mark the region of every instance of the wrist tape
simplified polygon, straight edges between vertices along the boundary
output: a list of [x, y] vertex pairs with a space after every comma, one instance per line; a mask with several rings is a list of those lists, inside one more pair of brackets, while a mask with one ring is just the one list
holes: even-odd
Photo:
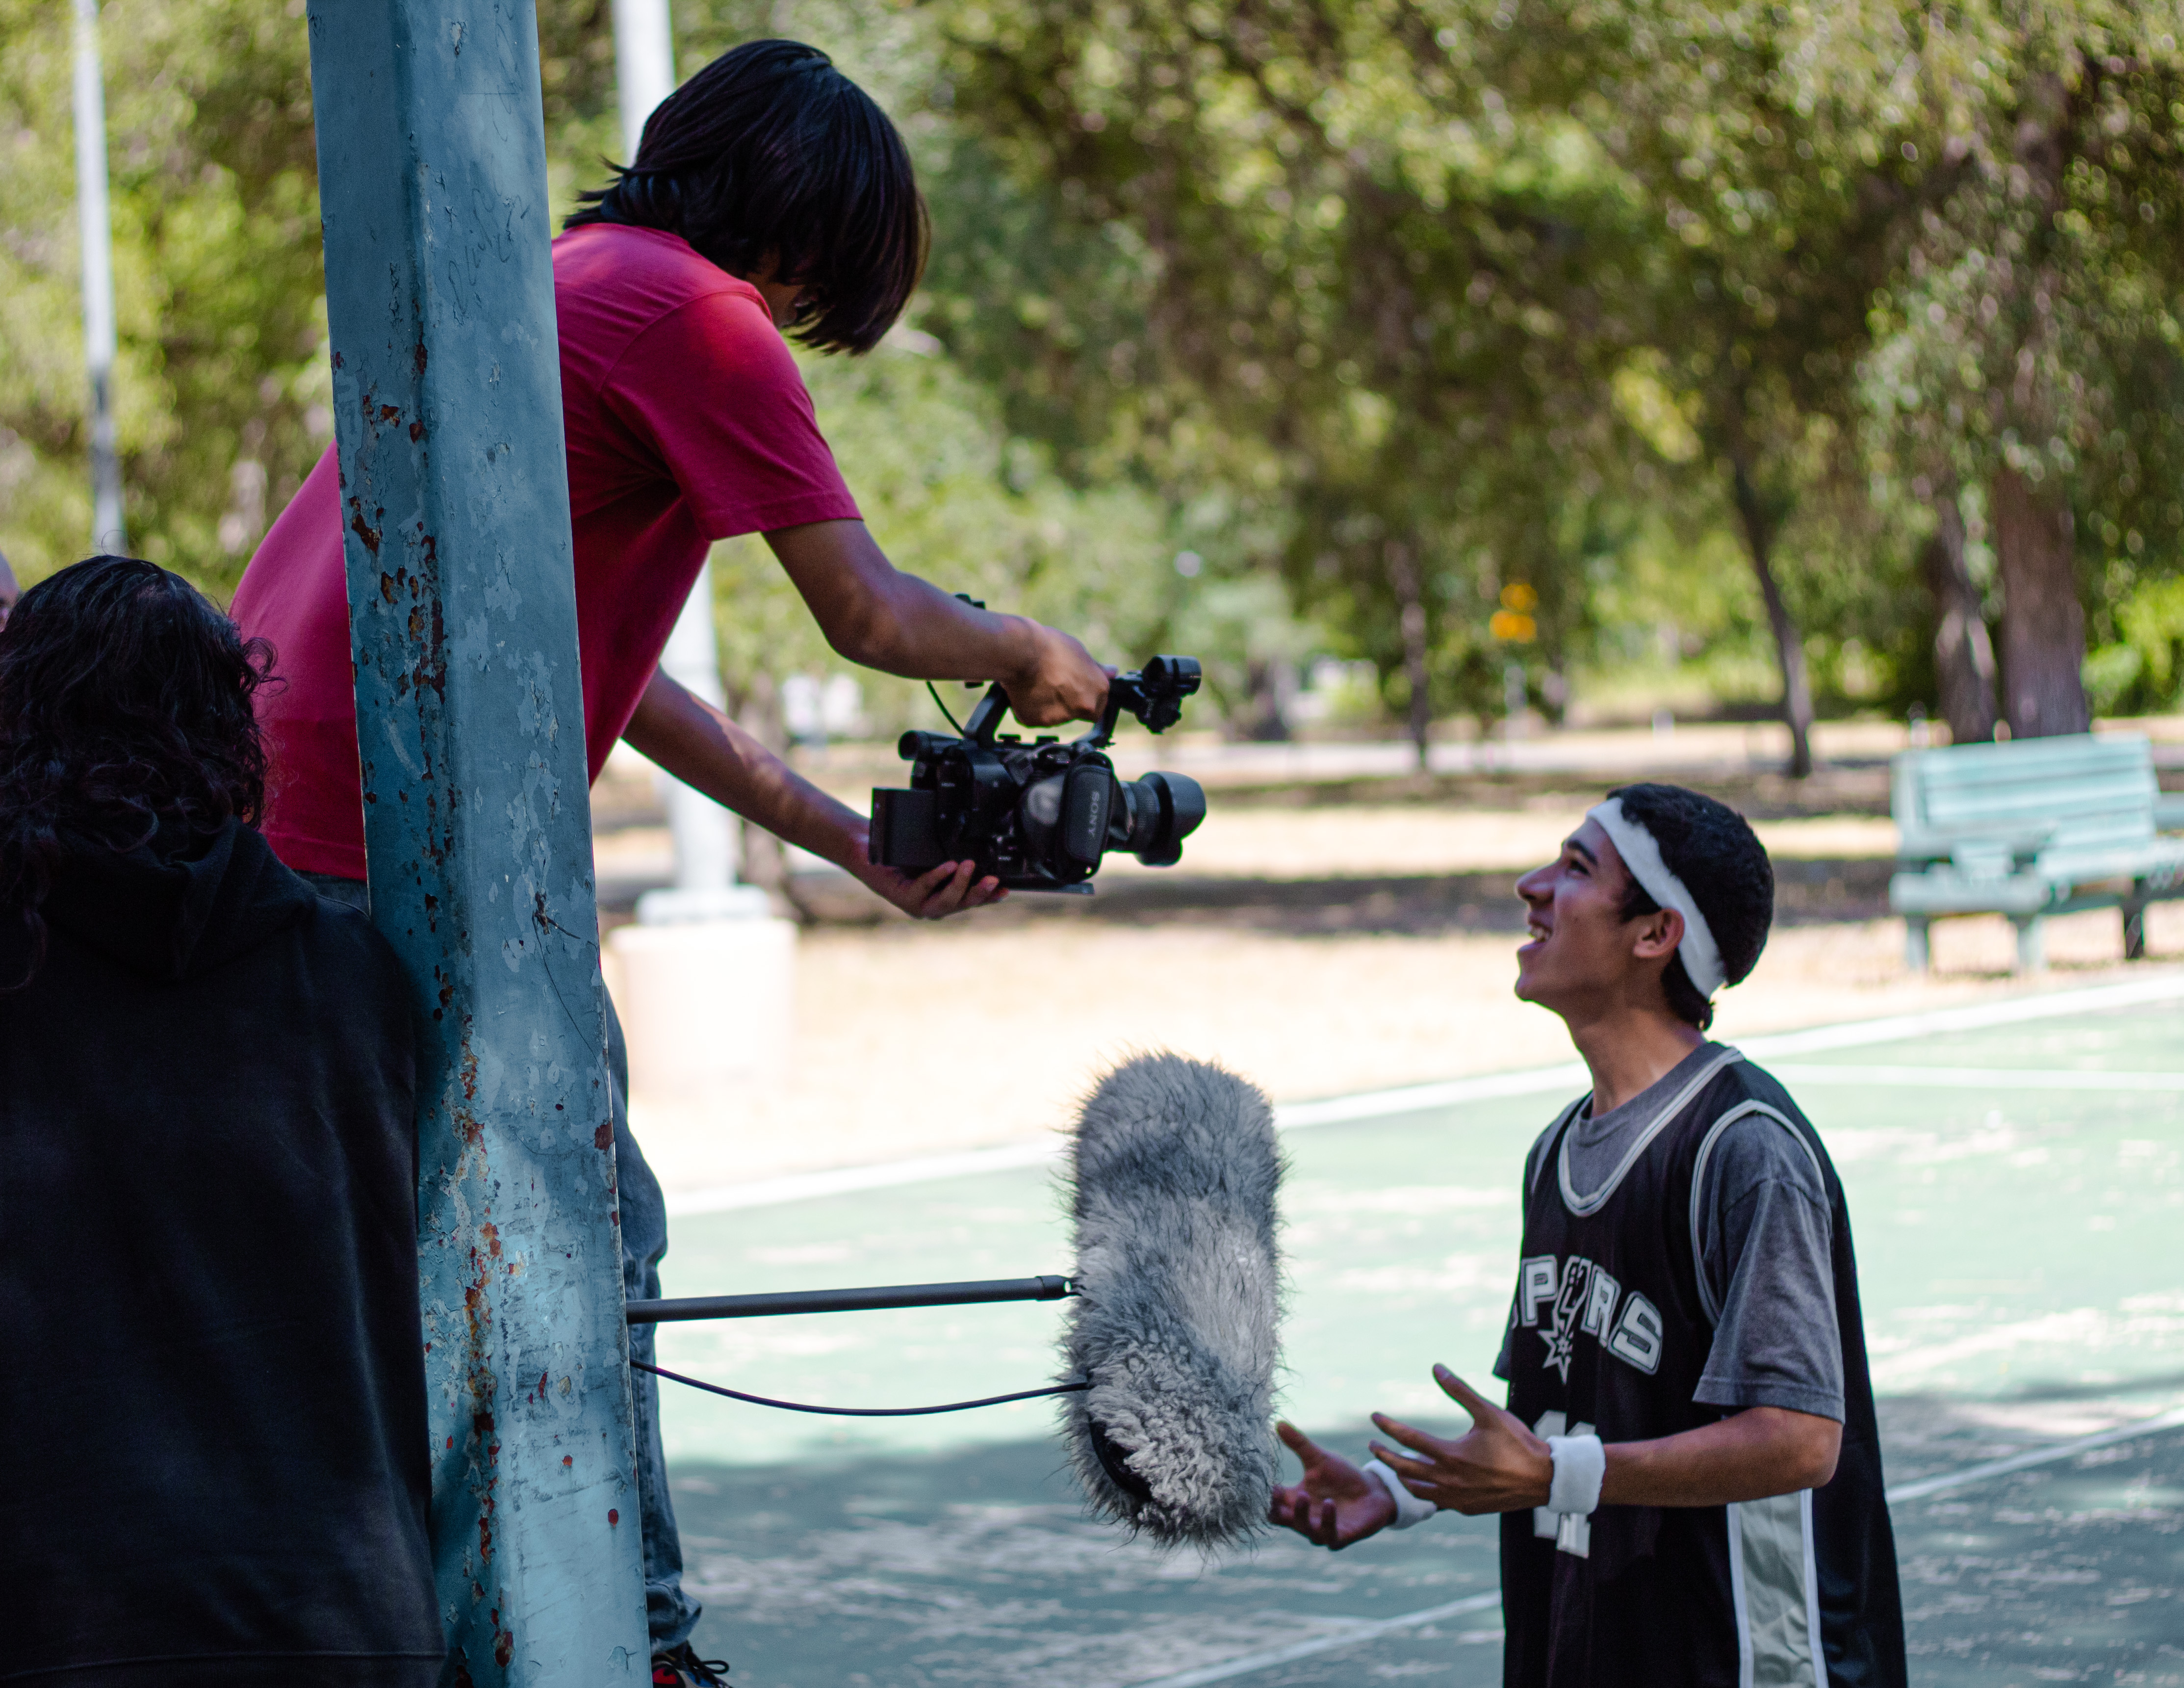
[[1605, 1462], [1603, 1445], [1596, 1435], [1547, 1437], [1553, 1472], [1546, 1511], [1563, 1514], [1589, 1515], [1598, 1507], [1604, 1479]]
[[1380, 1484], [1396, 1506], [1396, 1517], [1390, 1527], [1397, 1529], [1407, 1529], [1435, 1515], [1438, 1509], [1434, 1503], [1414, 1495], [1405, 1486], [1397, 1474], [1383, 1462], [1376, 1458], [1369, 1461], [1362, 1468], [1364, 1472]]

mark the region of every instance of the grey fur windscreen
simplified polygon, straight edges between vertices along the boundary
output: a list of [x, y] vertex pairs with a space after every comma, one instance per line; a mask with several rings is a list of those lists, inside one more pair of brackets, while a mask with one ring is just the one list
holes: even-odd
[[1275, 1227], [1281, 1167], [1270, 1102], [1256, 1087], [1220, 1067], [1167, 1053], [1133, 1057], [1102, 1078], [1081, 1108], [1070, 1165], [1078, 1263], [1064, 1351], [1069, 1373], [1092, 1379], [1090, 1390], [1067, 1397], [1065, 1430], [1073, 1468], [1095, 1512], [1163, 1544], [1212, 1547], [1249, 1539], [1265, 1522], [1278, 1462], [1271, 1422], [1281, 1298]]

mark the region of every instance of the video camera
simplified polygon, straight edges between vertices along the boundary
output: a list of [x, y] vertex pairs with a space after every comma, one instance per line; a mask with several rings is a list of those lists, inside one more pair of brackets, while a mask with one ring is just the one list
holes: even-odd
[[999, 684], [991, 687], [973, 710], [959, 738], [914, 729], [899, 740], [900, 755], [912, 764], [910, 788], [873, 791], [870, 850], [872, 861], [916, 876], [947, 861], [972, 860], [978, 877], [994, 876], [1006, 889], [1091, 894], [1090, 880], [1107, 850], [1125, 850], [1149, 866], [1173, 866], [1180, 858], [1182, 840], [1204, 820], [1205, 795], [1198, 782], [1176, 773], [1150, 772], [1137, 781], [1122, 782], [1104, 749], [1125, 710], [1156, 735], [1179, 721], [1183, 701], [1201, 687], [1201, 666], [1192, 657], [1161, 656], [1111, 681], [1106, 707], [1093, 732], [1067, 744], [1045, 735], [1026, 744], [1019, 735], [994, 733], [1009, 702]]

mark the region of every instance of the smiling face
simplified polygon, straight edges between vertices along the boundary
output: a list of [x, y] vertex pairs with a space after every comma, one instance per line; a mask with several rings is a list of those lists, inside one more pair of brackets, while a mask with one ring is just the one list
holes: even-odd
[[1520, 968], [1515, 994], [1569, 1018], [1622, 1002], [1661, 996], [1660, 978], [1684, 933], [1681, 916], [1663, 910], [1626, 922], [1620, 912], [1632, 882], [1615, 846], [1597, 822], [1589, 818], [1567, 840], [1556, 861], [1524, 876], [1516, 888], [1527, 905], [1529, 940], [1516, 952]]

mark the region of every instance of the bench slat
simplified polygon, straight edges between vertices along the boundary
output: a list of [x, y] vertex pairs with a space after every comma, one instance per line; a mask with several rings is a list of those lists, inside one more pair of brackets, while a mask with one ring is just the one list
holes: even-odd
[[1899, 829], [1899, 871], [1891, 881], [1890, 905], [1913, 920], [1910, 944], [1914, 967], [1925, 965], [1924, 921], [1937, 916], [1990, 912], [2005, 914], [2020, 924], [2020, 965], [2040, 965], [2037, 927], [2046, 915], [2077, 908], [2142, 906], [2143, 899], [2184, 895], [2184, 838], [2160, 836], [2163, 828], [2184, 829], [2184, 799], [2160, 794], [2148, 739], [2137, 735], [2079, 736], [1903, 753], [1893, 761], [1891, 805]]

